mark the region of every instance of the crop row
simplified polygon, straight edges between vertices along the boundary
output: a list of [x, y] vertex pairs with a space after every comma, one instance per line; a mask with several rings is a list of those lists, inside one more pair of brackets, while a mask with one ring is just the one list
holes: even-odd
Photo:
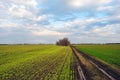
[[[50, 45], [44, 46], [38, 46], [34, 45], [31, 47], [26, 45], [21, 47], [20, 46], [16, 46], [15, 50], [12, 51], [10, 48], [11, 48], [11, 46], [7, 47], [5, 52], [4, 49], [2, 49], [0, 51], [0, 55], [2, 55], [1, 59], [0, 60], [0, 76], [0, 80], [59, 80], [72, 80], [73, 71], [70, 67], [72, 61], [73, 63], [72, 53], [71, 49], [68, 47], [62, 47]], [[13, 48], [15, 46], [12, 46], [12, 50]], [[24, 47], [24, 49], [22, 48]], [[3, 50], [3, 52], [1, 51]]]

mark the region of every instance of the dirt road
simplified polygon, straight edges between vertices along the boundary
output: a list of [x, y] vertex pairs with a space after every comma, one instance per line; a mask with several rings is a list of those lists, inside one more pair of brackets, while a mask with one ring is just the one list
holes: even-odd
[[105, 64], [86, 54], [80, 51], [79, 51], [73, 47], [71, 47], [73, 51], [74, 57], [76, 61], [76, 67], [77, 65], [76, 69], [77, 67], [78, 76], [78, 80], [120, 80], [120, 73], [117, 71], [109, 67], [107, 67], [109, 66]]

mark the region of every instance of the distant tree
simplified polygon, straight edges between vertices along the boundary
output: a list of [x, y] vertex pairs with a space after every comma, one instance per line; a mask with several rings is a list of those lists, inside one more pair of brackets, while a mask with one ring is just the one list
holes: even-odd
[[60, 39], [60, 40], [56, 42], [56, 45], [66, 46], [70, 45], [70, 40], [69, 42], [68, 38], [62, 38], [64, 39]]

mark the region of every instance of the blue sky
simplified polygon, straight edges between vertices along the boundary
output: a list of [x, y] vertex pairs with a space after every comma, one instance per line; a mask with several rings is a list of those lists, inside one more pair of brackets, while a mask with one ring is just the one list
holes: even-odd
[[59, 39], [66, 37], [73, 43], [109, 43], [113, 42], [116, 43], [120, 42], [120, 0], [0, 0], [0, 44], [4, 44], [23, 43], [54, 43]]

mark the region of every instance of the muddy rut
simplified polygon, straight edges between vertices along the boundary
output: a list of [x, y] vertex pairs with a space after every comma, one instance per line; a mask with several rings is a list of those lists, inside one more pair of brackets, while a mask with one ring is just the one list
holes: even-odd
[[77, 76], [78, 80], [120, 80], [120, 73], [117, 71], [111, 68], [110, 68], [105, 64], [86, 54], [80, 51], [79, 51], [73, 47], [70, 48], [74, 51], [73, 52], [74, 58], [76, 62], [77, 74]]

